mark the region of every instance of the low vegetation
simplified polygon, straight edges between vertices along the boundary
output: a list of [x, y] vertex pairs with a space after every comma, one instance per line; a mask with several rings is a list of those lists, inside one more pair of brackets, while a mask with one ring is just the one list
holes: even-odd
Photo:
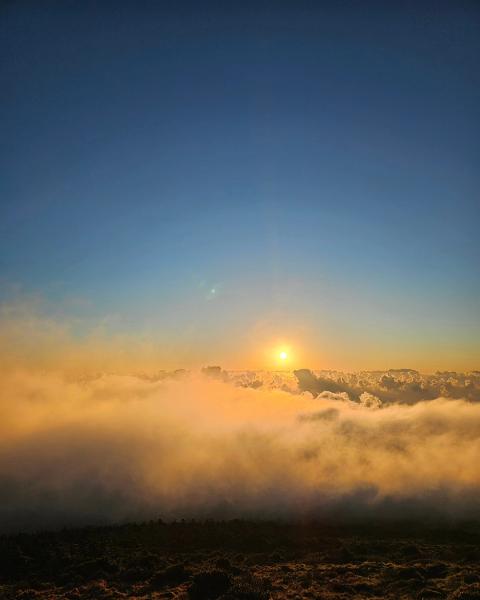
[[183, 598], [187, 600], [266, 600], [270, 598], [396, 598], [412, 598], [460, 600], [480, 600], [480, 527], [478, 523], [420, 527], [416, 523], [344, 525], [232, 521], [224, 522], [155, 522], [0, 537], [0, 597], [28, 600], [89, 598], [104, 599], [127, 598], [150, 599]]

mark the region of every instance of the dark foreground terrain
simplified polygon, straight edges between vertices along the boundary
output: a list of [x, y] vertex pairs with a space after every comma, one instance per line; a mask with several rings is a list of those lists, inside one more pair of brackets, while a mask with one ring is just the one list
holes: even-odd
[[216, 599], [321, 598], [330, 599], [375, 598], [407, 598], [480, 600], [480, 525], [474, 523], [451, 526], [432, 526], [404, 523], [384, 525], [372, 523], [360, 526], [232, 521], [226, 522], [179, 522], [168, 524], [159, 522], [0, 537], [0, 598], [44, 599], [49, 598], [181, 598], [197, 600]]

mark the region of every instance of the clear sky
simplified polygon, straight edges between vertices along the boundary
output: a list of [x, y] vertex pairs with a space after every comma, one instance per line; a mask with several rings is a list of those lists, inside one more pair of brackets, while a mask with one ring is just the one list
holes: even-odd
[[416, 367], [424, 370], [480, 368], [479, 186], [480, 6], [476, 1], [191, 2], [48, 1], [44, 2], [3, 2], [0, 11], [0, 162], [0, 300], [9, 304], [36, 297], [47, 317], [74, 323], [75, 336], [101, 325], [108, 334], [147, 338], [171, 367], [215, 363], [228, 367], [267, 367], [270, 348], [289, 347], [293, 366], [352, 368]]

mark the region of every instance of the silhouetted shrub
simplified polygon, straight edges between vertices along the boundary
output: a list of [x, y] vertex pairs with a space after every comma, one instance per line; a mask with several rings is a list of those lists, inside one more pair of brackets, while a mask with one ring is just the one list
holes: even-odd
[[263, 580], [255, 577], [250, 577], [247, 579], [239, 580], [235, 582], [228, 592], [228, 593], [222, 596], [222, 600], [267, 600], [270, 598], [270, 594]]
[[231, 567], [231, 564], [229, 560], [224, 557], [220, 557], [216, 562], [216, 567], [219, 569], [228, 571]]
[[157, 572], [150, 580], [150, 585], [157, 587], [162, 587], [168, 585], [176, 585], [184, 582], [188, 580], [191, 574], [190, 571], [186, 570], [183, 564], [176, 564], [168, 567], [165, 570]]
[[444, 563], [432, 563], [424, 566], [423, 571], [426, 577], [434, 579], [443, 578], [447, 576], [449, 571], [448, 566]]
[[214, 570], [209, 572], [203, 572], [195, 575], [193, 582], [188, 591], [189, 597], [193, 600], [215, 600], [227, 592], [231, 585], [231, 577], [223, 571], [219, 570]]

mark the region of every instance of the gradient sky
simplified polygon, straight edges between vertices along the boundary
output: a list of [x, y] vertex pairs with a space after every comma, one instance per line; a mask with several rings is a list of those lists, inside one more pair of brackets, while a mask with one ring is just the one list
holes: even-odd
[[3, 3], [0, 12], [1, 93], [0, 266], [1, 301], [11, 304], [35, 297], [50, 318], [73, 322], [76, 336], [100, 325], [109, 333], [143, 337], [164, 350], [178, 367], [213, 362], [229, 367], [261, 367], [270, 348], [285, 344], [292, 348], [292, 366], [351, 368], [413, 367], [427, 370], [480, 368], [479, 186], [480, 8], [477, 2], [133, 2], [60, 1]]

